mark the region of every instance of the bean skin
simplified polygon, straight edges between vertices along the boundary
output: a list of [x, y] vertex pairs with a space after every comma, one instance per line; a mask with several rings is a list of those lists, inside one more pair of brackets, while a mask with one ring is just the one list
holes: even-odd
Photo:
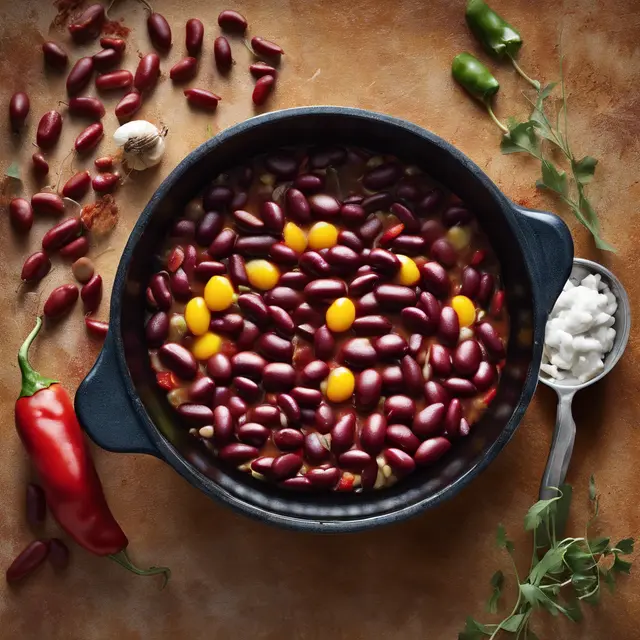
[[233, 64], [233, 59], [230, 45], [228, 40], [224, 36], [220, 36], [214, 40], [214, 57], [217, 68], [220, 73], [225, 74], [230, 70]]
[[92, 57], [83, 57], [78, 60], [72, 68], [66, 80], [66, 87], [68, 95], [72, 96], [81, 92], [89, 83], [93, 74], [94, 64]]
[[29, 201], [24, 198], [14, 198], [10, 201], [9, 210], [10, 220], [13, 228], [20, 233], [27, 233], [32, 227], [34, 219], [33, 209]]
[[388, 464], [392, 469], [396, 475], [401, 476], [408, 474], [415, 469], [415, 463], [413, 459], [410, 455], [399, 449], [395, 448], [388, 448], [383, 451], [383, 454]]
[[418, 436], [422, 438], [429, 437], [438, 433], [446, 412], [445, 404], [440, 403], [436, 403], [430, 405], [418, 413], [414, 418], [412, 426], [413, 432]]
[[47, 41], [42, 46], [45, 61], [47, 65], [55, 69], [60, 70], [64, 69], [68, 63], [68, 54], [59, 44], [51, 41]]
[[75, 21], [69, 24], [68, 28], [74, 41], [81, 43], [97, 38], [100, 34], [101, 30], [106, 18], [106, 13], [104, 7], [99, 4], [93, 4], [86, 9]]
[[37, 570], [45, 561], [49, 553], [49, 540], [35, 540], [30, 543], [13, 561], [6, 572], [6, 580], [8, 584], [15, 584], [28, 576]]
[[283, 49], [277, 44], [255, 35], [251, 40], [251, 46], [254, 52], [257, 54], [278, 59], [281, 55], [285, 55]]
[[157, 49], [165, 51], [171, 47], [172, 43], [172, 34], [169, 24], [164, 16], [156, 12], [153, 12], [148, 15], [147, 22], [147, 28], [150, 39], [152, 43]]
[[421, 466], [426, 466], [433, 463], [443, 456], [451, 447], [450, 441], [443, 437], [435, 437], [424, 441], [420, 446], [414, 456], [415, 463]]
[[33, 284], [38, 282], [47, 275], [51, 268], [51, 262], [47, 255], [44, 252], [40, 251], [33, 254], [26, 259], [22, 267], [21, 278], [25, 283]]
[[355, 436], [356, 422], [355, 414], [351, 413], [347, 413], [338, 420], [331, 431], [331, 449], [333, 453], [338, 454], [346, 452], [353, 444]]
[[[254, 77], [259, 78], [265, 75], [271, 75], [275, 77], [277, 74], [277, 70], [272, 66], [260, 61], [254, 63], [249, 66], [249, 71]], [[308, 187], [304, 188], [299, 185], [303, 184], [296, 180], [295, 186], [304, 190], [316, 190], [322, 188], [322, 181], [320, 186]]]
[[105, 115], [106, 111], [102, 101], [97, 98], [89, 96], [83, 96], [79, 97], [73, 97], [69, 99], [68, 107], [70, 115], [81, 117], [85, 117], [94, 120], [99, 120]]
[[158, 354], [163, 365], [181, 378], [187, 380], [192, 380], [196, 377], [198, 365], [194, 356], [184, 347], [176, 343], [166, 343], [160, 349]]
[[44, 149], [48, 149], [54, 146], [58, 141], [61, 133], [63, 120], [59, 112], [52, 110], [44, 114], [39, 121], [36, 137], [37, 145]]
[[49, 319], [57, 319], [68, 313], [75, 304], [78, 298], [79, 294], [78, 288], [74, 285], [70, 284], [66, 284], [58, 287], [51, 292], [44, 305], [44, 315]]
[[254, 88], [252, 95], [252, 100], [255, 106], [261, 106], [265, 103], [275, 86], [275, 77], [271, 75], [266, 75], [257, 79]]
[[118, 65], [122, 60], [123, 52], [113, 48], [105, 48], [92, 56], [94, 68], [99, 71], [106, 71], [111, 68]]
[[134, 81], [133, 75], [127, 70], [118, 70], [98, 75], [95, 81], [96, 88], [100, 91], [109, 91], [123, 89], [129, 89]]
[[246, 18], [236, 11], [230, 10], [225, 10], [220, 13], [218, 17], [218, 23], [221, 28], [228, 31], [233, 31], [243, 33], [246, 31], [248, 24]]
[[218, 102], [223, 98], [209, 91], [198, 88], [185, 89], [183, 93], [190, 105], [208, 111], [213, 111], [217, 110]]
[[73, 240], [72, 240], [59, 249], [59, 253], [62, 258], [72, 261], [75, 261], [84, 256], [88, 253], [90, 247], [89, 242], [86, 236], [81, 236]]
[[115, 114], [120, 122], [130, 119], [142, 106], [142, 97], [137, 91], [133, 91], [126, 94], [118, 103], [115, 108]]
[[30, 101], [28, 95], [24, 92], [16, 92], [11, 97], [9, 105], [9, 112], [12, 128], [14, 132], [18, 132], [24, 125], [30, 109]]
[[159, 56], [155, 53], [149, 53], [142, 57], [139, 62], [136, 70], [133, 82], [134, 87], [141, 92], [145, 91], [149, 91], [156, 85], [160, 72], [160, 61]]
[[362, 427], [360, 438], [360, 443], [364, 450], [370, 454], [376, 456], [382, 451], [385, 442], [387, 429], [387, 422], [382, 413], [373, 413], [367, 417]]
[[185, 58], [184, 58], [175, 64], [170, 70], [169, 75], [171, 80], [176, 83], [186, 82], [194, 78], [197, 73], [198, 67], [198, 63], [196, 58], [190, 56]]

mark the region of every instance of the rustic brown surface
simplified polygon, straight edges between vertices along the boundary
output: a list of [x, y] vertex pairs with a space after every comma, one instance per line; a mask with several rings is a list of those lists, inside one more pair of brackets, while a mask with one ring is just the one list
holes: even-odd
[[[135, 578], [114, 564], [72, 547], [73, 562], [64, 576], [55, 576], [50, 566], [18, 589], [8, 589], [0, 579], [0, 635], [3, 639], [280, 638], [359, 638], [454, 639], [470, 613], [481, 617], [490, 575], [506, 561], [494, 544], [495, 525], [503, 521], [526, 560], [529, 541], [522, 531], [522, 515], [535, 498], [547, 455], [556, 401], [549, 389], [540, 389], [515, 437], [489, 469], [456, 499], [407, 523], [367, 533], [325, 537], [278, 530], [237, 515], [207, 499], [161, 462], [146, 456], [116, 455], [93, 450], [112, 508], [130, 537], [132, 557], [141, 564], [163, 563], [173, 567], [173, 580], [162, 593], [154, 579]], [[317, 104], [335, 104], [369, 108], [412, 120], [451, 141], [477, 162], [510, 197], [532, 207], [555, 207], [532, 189], [538, 169], [525, 158], [497, 154], [498, 136], [487, 119], [449, 79], [450, 59], [461, 50], [478, 51], [464, 25], [462, 0], [340, 1], [246, 0], [235, 6], [249, 17], [253, 31], [279, 42], [287, 53], [270, 109]], [[574, 149], [601, 159], [592, 193], [605, 236], [619, 248], [617, 256], [599, 256], [585, 231], [562, 211], [574, 234], [577, 255], [603, 261], [624, 281], [633, 302], [640, 296], [637, 265], [640, 140], [637, 123], [640, 116], [640, 5], [637, 0], [516, 1], [495, 0], [494, 5], [524, 32], [523, 66], [538, 78], [556, 79], [561, 48], [566, 57]], [[114, 234], [91, 249], [108, 290], [126, 237], [149, 196], [180, 159], [214, 133], [251, 116], [248, 53], [237, 40], [232, 43], [238, 63], [228, 80], [218, 79], [211, 62], [219, 2], [154, 0], [174, 28], [174, 46], [162, 65], [164, 72], [184, 54], [184, 22], [196, 15], [206, 24], [206, 42], [196, 85], [211, 87], [224, 98], [216, 116], [189, 112], [181, 91], [164, 78], [139, 116], [169, 125], [168, 155], [160, 167], [134, 177], [118, 194], [123, 216]], [[635, 458], [639, 444], [639, 332], [634, 327], [627, 352], [611, 377], [575, 398], [578, 439], [569, 476], [581, 498], [590, 473], [595, 472], [602, 491], [602, 527], [615, 537], [640, 533], [637, 503], [640, 469]], [[30, 468], [13, 426], [13, 403], [20, 387], [15, 354], [51, 288], [72, 279], [67, 265], [56, 262], [53, 274], [33, 292], [18, 287], [22, 259], [37, 248], [47, 222], [39, 221], [25, 241], [12, 234], [4, 208], [0, 214], [2, 337], [0, 376], [0, 496], [0, 565], [3, 569], [32, 536], [23, 518], [23, 495]], [[21, 137], [10, 136], [5, 115], [0, 118], [2, 170], [18, 159], [25, 173], [39, 116], [65, 97], [63, 77], [44, 72], [39, 46], [45, 38], [68, 42], [67, 33], [48, 32], [56, 11], [45, 0], [1, 1], [0, 12], [0, 71], [3, 114], [12, 91], [28, 90], [33, 104], [28, 128]], [[44, 332], [32, 353], [34, 365], [74, 389], [90, 368], [101, 346], [86, 336], [79, 304], [70, 317]], [[536, 629], [540, 638], [629, 640], [639, 637], [640, 589], [633, 575], [580, 626], [547, 621]], [[150, 51], [141, 6], [121, 0], [112, 13], [132, 28], [124, 66], [134, 70], [138, 52]], [[496, 70], [503, 86], [497, 109], [499, 116], [525, 115], [524, 85], [509, 67]], [[82, 125], [68, 120], [52, 163], [53, 177]], [[584, 522], [586, 501], [576, 500], [575, 521]], [[96, 47], [72, 48], [72, 60]], [[116, 128], [111, 112], [104, 120], [108, 133]], [[108, 300], [103, 301], [98, 317], [108, 318]], [[108, 135], [99, 152], [113, 150]], [[30, 195], [35, 185], [28, 179], [23, 187]], [[46, 533], [58, 532], [50, 521]]]

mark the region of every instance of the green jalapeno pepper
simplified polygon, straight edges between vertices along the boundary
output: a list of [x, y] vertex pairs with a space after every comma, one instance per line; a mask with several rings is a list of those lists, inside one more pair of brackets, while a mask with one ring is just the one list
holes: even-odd
[[506, 56], [512, 58], [516, 56], [522, 44], [522, 39], [519, 33], [499, 15], [494, 11], [482, 0], [469, 0], [466, 9], [466, 20], [472, 32], [481, 43], [487, 52], [498, 59], [502, 59]]
[[455, 80], [471, 95], [483, 103], [487, 109], [490, 116], [505, 134], [508, 133], [508, 129], [498, 120], [493, 112], [491, 102], [492, 98], [499, 90], [499, 83], [488, 68], [472, 55], [466, 51], [454, 57], [452, 64], [452, 74]]

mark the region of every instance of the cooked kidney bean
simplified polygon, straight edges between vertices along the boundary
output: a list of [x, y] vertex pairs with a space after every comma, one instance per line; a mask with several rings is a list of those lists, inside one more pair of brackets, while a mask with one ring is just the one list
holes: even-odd
[[99, 4], [93, 4], [86, 9], [75, 21], [69, 24], [68, 28], [74, 41], [82, 43], [96, 38], [99, 36], [106, 18], [105, 8]]
[[392, 424], [387, 427], [386, 436], [386, 441], [390, 446], [399, 448], [412, 456], [420, 445], [420, 441], [408, 426], [400, 424]]
[[96, 274], [81, 288], [80, 294], [84, 304], [85, 311], [90, 312], [95, 311], [98, 307], [102, 297], [102, 279], [100, 275]]
[[67, 66], [68, 62], [68, 55], [61, 45], [52, 41], [43, 42], [42, 48], [46, 64], [56, 69], [61, 70]]
[[198, 18], [192, 18], [187, 21], [186, 26], [185, 46], [190, 56], [197, 56], [201, 52], [204, 35], [204, 25]]
[[73, 200], [82, 200], [87, 194], [91, 186], [91, 174], [87, 171], [80, 171], [67, 180], [62, 188], [62, 195], [66, 198], [70, 198]]
[[443, 437], [435, 437], [424, 441], [417, 450], [414, 455], [415, 463], [421, 466], [425, 466], [433, 463], [439, 459], [450, 449], [451, 445], [450, 441]]
[[6, 580], [8, 584], [14, 584], [27, 577], [38, 569], [45, 561], [49, 553], [49, 540], [35, 540], [30, 543], [12, 562], [6, 572]]
[[481, 322], [476, 328], [476, 332], [480, 340], [489, 352], [494, 358], [502, 358], [505, 354], [505, 349], [504, 344], [493, 325], [488, 322]]
[[211, 408], [205, 405], [201, 404], [186, 403], [179, 406], [177, 410], [179, 415], [187, 422], [192, 425], [201, 426], [211, 424], [214, 418], [213, 412]]
[[115, 114], [119, 121], [121, 122], [130, 118], [142, 107], [142, 97], [137, 91], [133, 91], [126, 94], [118, 103], [115, 108]]
[[32, 155], [32, 164], [33, 170], [36, 175], [40, 177], [47, 175], [49, 171], [49, 164], [41, 153], [37, 152]]
[[169, 76], [175, 82], [186, 82], [194, 78], [197, 72], [198, 66], [198, 62], [196, 58], [191, 56], [184, 58], [178, 62], [170, 69]]
[[440, 431], [440, 426], [445, 416], [446, 408], [443, 403], [439, 402], [431, 404], [417, 414], [414, 418], [412, 426], [413, 432], [418, 436], [422, 438], [432, 436]]
[[405, 395], [394, 395], [386, 398], [383, 409], [388, 422], [410, 423], [413, 419], [416, 407], [415, 403], [412, 399]]
[[32, 206], [29, 201], [24, 198], [13, 198], [9, 204], [9, 214], [11, 223], [14, 229], [22, 233], [28, 232], [32, 228], [34, 218]]
[[[214, 176], [200, 199], [191, 200], [175, 224], [160, 260], [166, 269], [152, 276], [145, 294], [158, 319], [149, 320], [147, 344], [160, 355], [159, 362], [181, 378], [160, 354], [171, 344], [190, 355], [197, 339], [188, 335], [184, 345], [177, 345], [173, 317], [184, 325], [183, 302], [198, 294], [213, 276], [227, 277], [235, 292], [227, 308], [213, 313], [208, 329], [220, 338], [219, 352], [207, 359], [205, 377], [196, 360], [177, 358], [191, 377], [179, 384], [191, 403], [221, 411], [224, 427], [218, 428], [213, 411], [195, 437], [213, 440], [212, 454], [255, 473], [256, 477], [291, 489], [357, 491], [389, 486], [414, 468], [437, 457], [424, 442], [448, 441], [466, 435], [484, 411], [483, 397], [496, 392], [498, 353], [508, 329], [503, 290], [497, 287], [498, 263], [464, 204], [438, 190], [427, 192], [428, 181], [393, 158], [353, 150], [330, 146], [307, 149], [282, 148]], [[453, 295], [469, 296], [482, 317], [461, 331]], [[464, 223], [469, 245], [455, 250], [447, 227]], [[491, 332], [481, 328], [486, 322], [500, 340], [491, 351]], [[244, 262], [263, 258], [264, 271]], [[485, 277], [486, 301], [478, 298]], [[331, 222], [310, 229], [317, 218]], [[473, 263], [479, 250], [483, 259]]]
[[183, 92], [188, 101], [192, 106], [211, 111], [215, 111], [219, 101], [223, 98], [206, 90], [198, 88], [185, 89]]
[[246, 30], [248, 25], [246, 18], [236, 11], [232, 10], [223, 10], [218, 17], [218, 24], [222, 29], [230, 31], [236, 31], [243, 34]]
[[106, 71], [111, 68], [118, 65], [122, 60], [123, 54], [122, 50], [111, 48], [104, 48], [103, 50], [93, 55], [92, 59], [94, 68], [99, 71]]
[[76, 302], [79, 294], [78, 289], [74, 284], [66, 284], [55, 288], [49, 295], [44, 306], [44, 315], [50, 319], [56, 319], [69, 312]]
[[257, 79], [252, 94], [252, 101], [257, 106], [262, 106], [267, 100], [274, 88], [275, 84], [275, 77], [272, 75], [265, 75]]
[[188, 380], [194, 379], [196, 375], [198, 366], [195, 357], [184, 347], [176, 343], [165, 343], [160, 349], [158, 353], [161, 363], [181, 378]]
[[119, 70], [97, 75], [95, 82], [96, 88], [100, 91], [107, 91], [130, 88], [134, 81], [132, 73], [127, 70]]
[[21, 279], [25, 282], [32, 284], [36, 283], [43, 279], [49, 272], [51, 268], [51, 261], [45, 252], [40, 251], [33, 254], [26, 259], [23, 265], [21, 273]]
[[157, 49], [164, 50], [168, 50], [172, 44], [172, 35], [170, 26], [166, 19], [163, 15], [156, 12], [151, 12], [147, 18], [147, 28], [150, 39], [152, 43]]
[[399, 449], [395, 448], [386, 448], [383, 452], [386, 461], [396, 475], [401, 476], [406, 475], [415, 469], [415, 463], [413, 459], [410, 455]]
[[478, 301], [482, 306], [488, 304], [493, 294], [494, 289], [495, 285], [495, 278], [490, 274], [486, 273], [481, 276], [479, 285], [476, 297]]
[[30, 110], [30, 101], [28, 95], [24, 92], [16, 92], [11, 97], [9, 105], [9, 112], [12, 129], [16, 132], [20, 130], [23, 127]]
[[37, 145], [44, 149], [48, 149], [54, 146], [58, 141], [61, 133], [63, 120], [59, 112], [52, 110], [45, 113], [41, 118], [38, 125], [36, 137]]

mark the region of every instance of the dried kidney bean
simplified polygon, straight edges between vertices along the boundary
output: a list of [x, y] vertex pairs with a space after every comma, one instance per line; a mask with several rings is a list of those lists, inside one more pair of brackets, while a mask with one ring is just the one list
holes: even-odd
[[214, 57], [217, 68], [222, 73], [226, 73], [230, 70], [233, 63], [231, 48], [228, 40], [223, 36], [219, 36], [214, 43]]
[[177, 82], [185, 82], [190, 80], [195, 77], [196, 73], [197, 73], [198, 63], [197, 59], [193, 57], [186, 57], [175, 64], [171, 69], [169, 74], [172, 81]]
[[76, 62], [67, 76], [66, 85], [67, 93], [71, 96], [81, 92], [90, 82], [93, 73], [94, 65], [92, 57], [83, 57]]
[[20, 130], [24, 125], [30, 109], [30, 101], [28, 95], [24, 92], [16, 92], [11, 97], [9, 105], [9, 112], [12, 129], [16, 132]]
[[83, 286], [80, 292], [80, 295], [84, 304], [85, 311], [92, 312], [98, 308], [102, 297], [102, 279], [100, 275], [94, 274], [90, 280], [85, 284]]
[[36, 138], [38, 146], [44, 149], [48, 149], [54, 146], [58, 142], [61, 132], [63, 119], [59, 112], [52, 110], [44, 114], [41, 118], [38, 125]]
[[232, 10], [223, 10], [218, 17], [218, 23], [221, 28], [230, 31], [236, 31], [242, 33], [246, 31], [248, 24], [246, 18], [236, 11]]
[[61, 247], [59, 251], [60, 256], [65, 259], [74, 261], [84, 256], [88, 253], [90, 247], [89, 242], [86, 236], [80, 236]]
[[62, 221], [47, 231], [43, 237], [42, 242], [42, 249], [46, 252], [53, 252], [57, 250], [73, 238], [81, 233], [82, 229], [82, 224], [79, 217], [72, 217]]
[[270, 75], [275, 77], [277, 74], [277, 70], [272, 66], [260, 61], [253, 63], [249, 66], [249, 71], [254, 77], [259, 78], [266, 75]]
[[164, 50], [168, 50], [172, 44], [172, 33], [169, 24], [164, 16], [156, 12], [153, 12], [148, 15], [147, 22], [147, 27], [149, 36], [152, 43], [157, 49]]
[[102, 101], [94, 97], [82, 96], [84, 97], [74, 97], [69, 100], [68, 108], [71, 115], [82, 117], [87, 117], [95, 120], [99, 120], [105, 115], [106, 111]]
[[40, 192], [33, 195], [31, 199], [31, 205], [34, 213], [48, 215], [62, 215], [64, 212], [64, 203], [61, 197], [57, 194], [46, 192]]
[[49, 164], [41, 153], [37, 152], [32, 155], [32, 167], [35, 174], [40, 177], [47, 175], [49, 171]]
[[275, 43], [254, 35], [251, 40], [251, 47], [255, 53], [261, 55], [279, 60], [280, 56], [285, 54], [284, 53], [283, 49]]
[[256, 106], [260, 106], [264, 104], [273, 90], [275, 85], [275, 77], [272, 75], [264, 75], [256, 80], [255, 86], [252, 95], [252, 101]]
[[115, 108], [115, 114], [120, 122], [130, 119], [142, 106], [142, 97], [138, 91], [133, 91], [126, 94], [118, 103]]
[[184, 91], [184, 94], [190, 104], [196, 107], [211, 111], [215, 111], [219, 102], [222, 98], [206, 90], [197, 88], [191, 88]]
[[118, 173], [101, 173], [94, 177], [92, 181], [92, 189], [98, 193], [109, 193], [115, 190], [118, 185], [120, 177]]
[[93, 4], [86, 9], [76, 20], [69, 24], [68, 28], [74, 41], [82, 43], [96, 38], [99, 36], [106, 18], [105, 8], [99, 4]]
[[186, 26], [186, 30], [185, 43], [187, 51], [190, 56], [198, 56], [202, 48], [204, 33], [204, 25], [198, 18], [192, 18], [187, 21]]
[[134, 81], [133, 76], [129, 70], [118, 70], [98, 75], [95, 80], [96, 88], [100, 91], [109, 91], [113, 90], [126, 89], [130, 88]]
[[102, 72], [119, 65], [122, 60], [123, 54], [122, 50], [111, 48], [105, 48], [92, 56], [93, 65], [96, 70]]
[[33, 209], [29, 201], [24, 198], [17, 197], [11, 200], [9, 204], [9, 211], [10, 221], [14, 229], [19, 232], [24, 233], [28, 232], [31, 228], [34, 220]]
[[74, 145], [75, 150], [79, 153], [85, 153], [94, 149], [102, 139], [104, 135], [104, 130], [101, 122], [97, 122], [90, 125], [77, 136]]
[[111, 156], [103, 156], [94, 160], [94, 164], [98, 171], [106, 171], [110, 170], [113, 166], [114, 162], [114, 158]]
[[70, 311], [77, 301], [79, 294], [78, 288], [72, 284], [65, 284], [54, 289], [49, 295], [44, 306], [44, 315], [50, 319], [57, 319]]
[[123, 38], [109, 37], [102, 37], [100, 40], [100, 45], [105, 49], [113, 49], [120, 52], [124, 52], [126, 48], [126, 42]]
[[49, 543], [49, 552], [48, 559], [55, 570], [59, 571], [63, 570], [67, 567], [69, 560], [69, 550], [65, 543], [56, 538], [52, 538]]
[[36, 283], [43, 279], [49, 272], [51, 268], [51, 261], [45, 252], [40, 251], [33, 254], [26, 259], [23, 265], [21, 273], [21, 279], [25, 282], [32, 284]]
[[48, 41], [43, 43], [42, 47], [45, 63], [51, 67], [60, 70], [64, 69], [68, 63], [68, 55], [61, 45], [52, 41]]
[[133, 81], [134, 87], [141, 92], [146, 91], [150, 91], [157, 83], [160, 73], [160, 61], [159, 56], [155, 53], [149, 53], [142, 57], [138, 64]]
[[62, 189], [62, 195], [77, 201], [81, 200], [88, 192], [88, 191], [91, 186], [91, 176], [89, 172], [85, 170], [74, 174], [64, 185]]
[[37, 570], [45, 561], [49, 553], [49, 540], [35, 540], [30, 543], [13, 561], [6, 572], [6, 581], [10, 584], [14, 584], [25, 578]]

